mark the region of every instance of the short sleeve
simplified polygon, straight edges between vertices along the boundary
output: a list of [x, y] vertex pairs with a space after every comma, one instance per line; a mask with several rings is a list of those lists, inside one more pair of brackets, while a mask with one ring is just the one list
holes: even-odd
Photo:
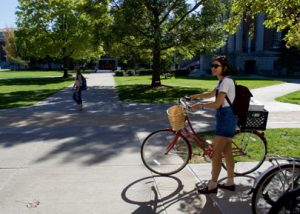
[[231, 85], [232, 85], [232, 80], [231, 80], [228, 78], [224, 78], [222, 82], [219, 87], [219, 92], [225, 92], [227, 94], [229, 93]]
[[[235, 85], [233, 80], [229, 78], [224, 78], [220, 85], [218, 89], [220, 93], [221, 92], [227, 93], [226, 94], [229, 99], [231, 103], [233, 103], [235, 96]], [[229, 106], [229, 102], [228, 104], [227, 100], [224, 100], [224, 103], [221, 105], [224, 107]]]

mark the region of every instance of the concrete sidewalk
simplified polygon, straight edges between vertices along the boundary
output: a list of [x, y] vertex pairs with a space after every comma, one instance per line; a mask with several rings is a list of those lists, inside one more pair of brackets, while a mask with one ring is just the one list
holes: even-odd
[[187, 168], [175, 175], [170, 177], [155, 176], [146, 169], [141, 162], [140, 151], [141, 142], [148, 133], [159, 128], [165, 128], [167, 121], [165, 114], [165, 105], [136, 104], [120, 102], [115, 94], [113, 78], [110, 74], [97, 74], [87, 76], [89, 89], [83, 93], [84, 105], [84, 111], [78, 112], [72, 98], [72, 92], [70, 88], [63, 90], [32, 107], [4, 110], [0, 110], [0, 212], [6, 214], [33, 213], [43, 213], [47, 214], [58, 213], [82, 214], [105, 213], [175, 213], [190, 212], [219, 213], [219, 209], [215, 206], [209, 197], [198, 195], [195, 191], [195, 178]]
[[[6, 214], [33, 213], [43, 213], [47, 214], [58, 213], [109, 213], [232, 213], [232, 205], [243, 212], [249, 212], [249, 197], [244, 193], [249, 189], [253, 179], [244, 178], [236, 180], [239, 185], [236, 194], [220, 191], [217, 196], [205, 196], [196, 194], [195, 184], [198, 180], [209, 179], [210, 171], [210, 164], [198, 165], [190, 165], [176, 175], [168, 177], [156, 176], [151, 173], [143, 166], [140, 156], [140, 146], [145, 136], [156, 129], [165, 128], [168, 123], [165, 113], [168, 105], [128, 103], [119, 101], [114, 89], [114, 81], [111, 73], [95, 73], [87, 76], [89, 89], [83, 93], [84, 107], [83, 112], [78, 112], [71, 98], [72, 92], [69, 88], [63, 90], [32, 107], [6, 110], [0, 110], [0, 212]], [[193, 121], [203, 121], [201, 124], [197, 123], [197, 129], [210, 129], [214, 122], [213, 111], [197, 112], [191, 116]], [[278, 117], [277, 125], [285, 118]], [[221, 177], [225, 177], [223, 171]]]
[[275, 98], [288, 94], [292, 92], [300, 90], [300, 82], [291, 82], [289, 83], [281, 84], [252, 90], [254, 98], [265, 105], [265, 109], [269, 111], [269, 115], [268, 119], [267, 128], [282, 128], [280, 127], [289, 128], [300, 128], [300, 105], [285, 103], [279, 102], [275, 100]]

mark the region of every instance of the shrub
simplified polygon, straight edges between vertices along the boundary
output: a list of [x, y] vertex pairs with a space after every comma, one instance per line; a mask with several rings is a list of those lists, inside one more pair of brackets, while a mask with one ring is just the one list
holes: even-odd
[[144, 69], [142, 70], [137, 70], [138, 75], [142, 75], [140, 76], [145, 75], [151, 75], [152, 73], [152, 69]]
[[175, 76], [188, 76], [190, 74], [190, 70], [184, 69], [179, 69], [174, 71], [173, 71]]
[[117, 70], [119, 71], [115, 71], [115, 76], [124, 76], [124, 75], [123, 71]]

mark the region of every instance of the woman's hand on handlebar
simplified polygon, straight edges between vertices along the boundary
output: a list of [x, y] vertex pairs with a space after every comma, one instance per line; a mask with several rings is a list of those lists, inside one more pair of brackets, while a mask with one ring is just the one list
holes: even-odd
[[184, 99], [187, 101], [191, 101], [192, 99], [192, 97], [190, 96], [184, 96]]

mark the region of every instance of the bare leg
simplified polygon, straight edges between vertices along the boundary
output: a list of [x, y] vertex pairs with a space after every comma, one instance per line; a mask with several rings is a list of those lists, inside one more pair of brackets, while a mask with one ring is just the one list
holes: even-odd
[[232, 140], [231, 138], [227, 138], [227, 142], [225, 147], [224, 150], [225, 162], [226, 160], [227, 176], [228, 176], [226, 185], [233, 185], [234, 183], [233, 179], [234, 177], [234, 161], [232, 153]]
[[214, 140], [213, 147], [212, 165], [212, 177], [211, 181], [215, 183], [217, 183], [219, 175], [221, 170], [222, 158], [222, 153], [224, 150], [227, 143], [227, 138], [225, 137], [220, 136], [216, 136]]

